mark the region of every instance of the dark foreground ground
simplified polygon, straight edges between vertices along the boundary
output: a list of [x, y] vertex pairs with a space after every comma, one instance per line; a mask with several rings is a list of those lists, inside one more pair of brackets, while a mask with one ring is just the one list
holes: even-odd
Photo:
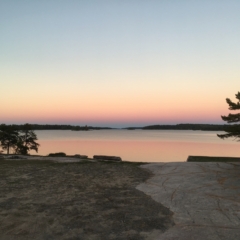
[[133, 163], [82, 162], [76, 163], [56, 163], [48, 161], [14, 160], [0, 160], [0, 239], [7, 240], [12, 239], [16, 240], [37, 239], [35, 240], [67, 239], [71, 240], [78, 239], [84, 240], [93, 239], [99, 240], [116, 239], [137, 239], [135, 240], [147, 239], [148, 233], [155, 229], [163, 231], [174, 225], [172, 218], [172, 214], [169, 209], [156, 202], [142, 192], [135, 189], [138, 184], [148, 179], [152, 174], [146, 170], [139, 168], [139, 164]]

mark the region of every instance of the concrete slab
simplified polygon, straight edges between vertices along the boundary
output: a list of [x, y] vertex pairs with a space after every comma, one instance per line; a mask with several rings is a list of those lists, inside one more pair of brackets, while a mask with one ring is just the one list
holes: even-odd
[[173, 217], [176, 225], [165, 232], [156, 234], [150, 235], [148, 239], [161, 240], [168, 240], [172, 239], [183, 240], [209, 240], [219, 239], [230, 240], [240, 239], [240, 163], [215, 163], [207, 162], [203, 163], [197, 162], [180, 162], [176, 163], [153, 163], [141, 166], [141, 167], [149, 170], [155, 175], [147, 181], [137, 186], [137, 189], [149, 195], [156, 201], [169, 208], [174, 213]]

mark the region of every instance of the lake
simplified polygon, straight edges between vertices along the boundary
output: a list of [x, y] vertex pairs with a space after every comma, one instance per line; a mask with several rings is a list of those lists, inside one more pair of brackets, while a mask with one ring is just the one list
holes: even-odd
[[[110, 155], [119, 156], [124, 160], [131, 161], [154, 162], [178, 162], [185, 161], [189, 155], [216, 156], [240, 157], [240, 142], [233, 141], [232, 139], [224, 140], [218, 138], [216, 134], [224, 132], [181, 130], [104, 130], [82, 131], [58, 130], [41, 130], [35, 131], [39, 140], [40, 145], [38, 155], [46, 155], [50, 153], [60, 152], [64, 152], [69, 155], [77, 154], [86, 155], [89, 157], [93, 157], [93, 155]], [[31, 154], [35, 154], [33, 151]]]

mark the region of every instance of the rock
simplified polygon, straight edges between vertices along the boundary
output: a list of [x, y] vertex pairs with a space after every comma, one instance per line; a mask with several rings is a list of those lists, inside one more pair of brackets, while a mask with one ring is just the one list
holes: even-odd
[[116, 161], [122, 161], [122, 159], [120, 157], [114, 156], [98, 155], [94, 155], [93, 158], [93, 159], [100, 160]]
[[62, 152], [57, 152], [59, 153], [51, 153], [47, 156], [52, 157], [66, 157], [67, 156], [66, 153]]

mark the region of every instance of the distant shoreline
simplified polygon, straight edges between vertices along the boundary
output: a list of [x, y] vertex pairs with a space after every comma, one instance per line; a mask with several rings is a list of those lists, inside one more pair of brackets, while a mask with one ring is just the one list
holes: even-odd
[[[188, 123], [186, 124], [166, 125], [152, 125], [140, 127], [128, 127], [122, 128], [104, 127], [86, 126], [72, 125], [44, 124], [46, 125], [40, 124], [30, 124], [33, 130], [67, 130], [78, 131], [99, 130], [191, 130], [212, 131], [224, 131], [228, 125], [224, 124], [225, 125], [217, 124], [194, 124]], [[22, 129], [23, 125], [20, 125], [14, 124], [10, 126], [13, 126], [18, 129]]]

